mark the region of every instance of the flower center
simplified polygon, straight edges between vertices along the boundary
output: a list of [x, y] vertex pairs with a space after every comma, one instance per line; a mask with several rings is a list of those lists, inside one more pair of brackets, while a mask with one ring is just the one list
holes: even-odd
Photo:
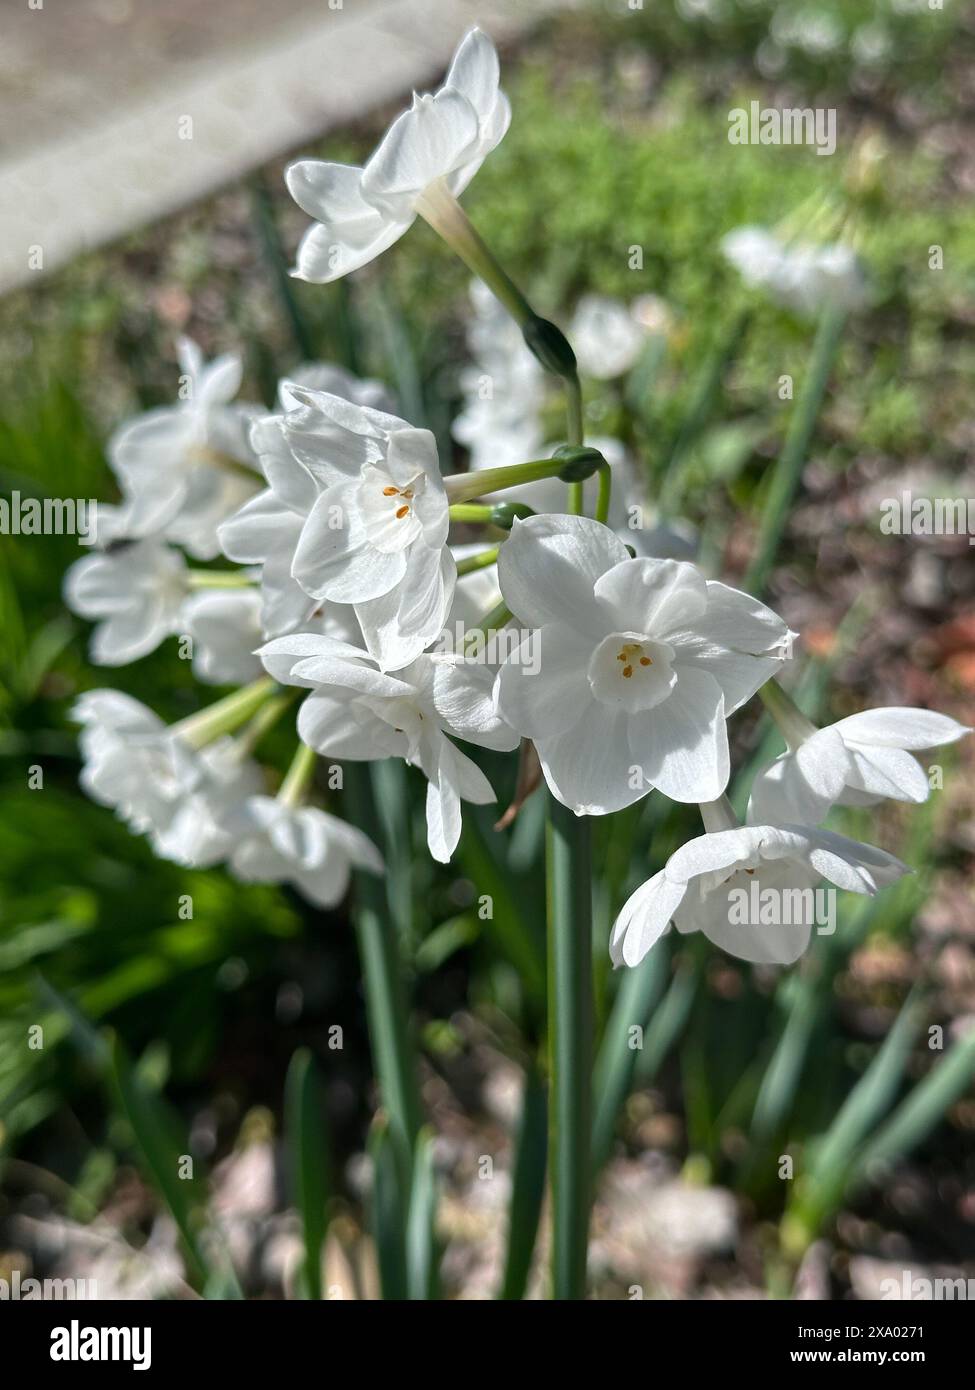
[[369, 543], [384, 553], [393, 553], [404, 549], [416, 539], [422, 530], [422, 524], [416, 513], [416, 505], [423, 493], [426, 478], [422, 472], [405, 482], [398, 482], [384, 470], [373, 465], [363, 470], [359, 501]]
[[604, 703], [634, 711], [651, 708], [665, 700], [677, 683], [677, 674], [672, 670], [673, 647], [637, 633], [617, 633], [605, 638], [596, 649], [591, 658], [587, 674], [594, 697]]

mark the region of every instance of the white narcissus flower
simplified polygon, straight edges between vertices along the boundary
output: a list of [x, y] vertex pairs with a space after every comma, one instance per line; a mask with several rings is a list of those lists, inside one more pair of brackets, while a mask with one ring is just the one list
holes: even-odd
[[301, 208], [316, 220], [300, 243], [294, 275], [309, 282], [328, 283], [371, 261], [401, 237], [417, 217], [417, 203], [429, 186], [442, 180], [451, 195], [459, 195], [506, 132], [510, 119], [510, 105], [499, 87], [499, 64], [494, 46], [485, 34], [476, 28], [467, 35], [456, 52], [443, 86], [434, 94], [414, 95], [412, 106], [395, 120], [364, 168], [306, 159], [291, 165], [285, 174], [289, 192]]
[[796, 714], [794, 728], [785, 730], [791, 747], [754, 779], [748, 811], [748, 821], [796, 822], [818, 825], [835, 805], [856, 806], [873, 805], [885, 798], [922, 804], [929, 795], [929, 779], [912, 752], [953, 743], [972, 730], [947, 716], [920, 708], [892, 707], [863, 711], [819, 730]]
[[332, 907], [345, 895], [353, 866], [381, 875], [384, 869], [382, 856], [368, 837], [354, 827], [314, 806], [292, 806], [268, 796], [251, 796], [225, 821], [235, 843], [229, 858], [230, 871], [244, 882], [286, 883], [296, 888], [311, 902], [320, 907]]
[[648, 330], [635, 312], [618, 300], [605, 296], [592, 294], [584, 296], [579, 300], [569, 332], [581, 373], [597, 380], [610, 380], [624, 375], [634, 365], [646, 342]]
[[[871, 895], [911, 870], [892, 855], [840, 835], [799, 825], [760, 825], [709, 832], [685, 844], [668, 859], [666, 866], [632, 893], [615, 922], [609, 950], [614, 964], [637, 965], [673, 921], [680, 932], [702, 931], [711, 942], [738, 958], [757, 963], [788, 964], [799, 958], [808, 946], [814, 922], [806, 910], [792, 912], [789, 891], [803, 893], [823, 878], [840, 889]], [[777, 914], [781, 921], [740, 921], [735, 895], [743, 888], [754, 902], [763, 896], [788, 907]]]
[[332, 638], [301, 632], [271, 641], [260, 651], [267, 671], [279, 682], [308, 687], [312, 691], [299, 710], [298, 730], [303, 742], [324, 756], [364, 761], [394, 756], [419, 767], [428, 779], [427, 808], [428, 842], [432, 856], [446, 863], [456, 847], [461, 831], [461, 799], [481, 805], [495, 801], [494, 792], [481, 770], [452, 743], [448, 735], [488, 748], [510, 752], [519, 738], [497, 715], [492, 698], [492, 671], [455, 655], [423, 655], [394, 675], [381, 672], [367, 653]]
[[263, 668], [256, 651], [262, 640], [260, 591], [251, 587], [201, 589], [186, 600], [181, 611], [181, 630], [192, 639], [192, 668], [197, 679], [210, 684], [246, 684], [261, 675]]
[[740, 227], [727, 234], [720, 243], [723, 253], [749, 286], [765, 290], [783, 305], [808, 316], [815, 315], [825, 307], [855, 311], [869, 301], [869, 288], [864, 268], [852, 247], [842, 243], [819, 245], [785, 242], [768, 230], [757, 227]]
[[604, 525], [582, 516], [539, 516], [516, 522], [497, 562], [502, 593], [517, 621], [536, 629], [524, 639], [532, 648], [513, 653], [499, 671], [495, 694], [500, 712], [511, 726], [534, 741], [552, 794], [579, 814], [604, 814], [631, 804], [656, 787], [678, 802], [711, 801], [723, 792], [730, 772], [726, 717], [748, 700], [786, 659], [793, 634], [775, 613], [750, 596], [704, 577], [693, 565], [671, 560], [631, 559], [621, 540]]
[[220, 816], [244, 797], [260, 789], [262, 780], [259, 768], [245, 757], [242, 746], [229, 739], [218, 740], [201, 749], [194, 748], [145, 705], [119, 691], [104, 689], [85, 693], [75, 702], [71, 717], [83, 726], [80, 741], [84, 765], [80, 780], [83, 788], [97, 803], [111, 807], [133, 832], [148, 835], [157, 853], [185, 864], [210, 865], [222, 858], [229, 842], [219, 825]]
[[255, 426], [254, 441], [270, 486], [221, 529], [221, 542], [230, 558], [264, 564], [266, 596], [283, 624], [294, 627], [322, 601], [353, 604], [368, 647], [384, 669], [396, 669], [411, 662], [441, 631], [456, 580], [456, 567], [446, 544], [449, 522], [448, 507], [433, 435], [385, 413], [361, 407], [335, 396], [288, 385], [299, 407]]
[[91, 554], [73, 563], [64, 577], [64, 599], [70, 609], [97, 624], [90, 643], [90, 657], [95, 664], [117, 666], [131, 663], [153, 651], [167, 637], [181, 630], [181, 611], [187, 592], [186, 564], [180, 552], [158, 540], [150, 539], [129, 543], [123, 542], [110, 551]]
[[237, 510], [260, 487], [256, 461], [248, 443], [249, 428], [261, 407], [232, 403], [242, 380], [241, 358], [230, 353], [205, 365], [198, 345], [184, 337], [178, 346], [184, 393], [178, 405], [157, 408], [124, 424], [109, 443], [109, 459], [123, 493], [122, 505], [105, 519], [113, 536], [143, 537], [161, 533], [199, 559], [212, 559], [219, 551], [216, 534], [218, 524]]
[[[268, 487], [219, 527], [219, 541], [225, 556], [244, 564], [261, 564], [262, 626], [266, 639], [305, 626], [319, 605], [301, 587], [291, 572], [295, 550], [305, 521], [319, 494], [311, 475], [292, 453], [282, 426], [283, 414], [258, 419], [251, 428], [251, 444]], [[321, 390], [359, 405], [386, 410], [385, 390], [378, 382], [358, 379], [332, 364], [306, 364], [278, 385], [278, 398], [282, 413], [303, 408], [303, 402], [294, 395], [295, 388]]]

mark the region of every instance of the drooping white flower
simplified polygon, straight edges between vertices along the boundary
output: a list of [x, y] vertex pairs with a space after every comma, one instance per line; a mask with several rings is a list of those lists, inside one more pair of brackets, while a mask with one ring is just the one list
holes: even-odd
[[279, 682], [308, 687], [312, 691], [299, 710], [298, 730], [303, 742], [324, 756], [364, 761], [397, 756], [420, 768], [428, 779], [427, 808], [428, 844], [434, 858], [447, 863], [457, 844], [461, 829], [461, 799], [484, 805], [495, 800], [494, 792], [481, 770], [451, 742], [449, 735], [488, 748], [511, 751], [519, 739], [497, 714], [492, 697], [492, 671], [457, 655], [423, 655], [393, 675], [382, 673], [368, 653], [329, 637], [298, 633], [269, 642], [260, 652], [267, 670]]
[[599, 380], [610, 380], [624, 375], [634, 365], [646, 342], [647, 330], [638, 312], [619, 301], [608, 296], [589, 294], [579, 299], [569, 332], [581, 374]]
[[244, 684], [257, 678], [262, 672], [262, 664], [256, 652], [262, 641], [260, 591], [254, 587], [201, 589], [185, 600], [180, 617], [181, 631], [192, 639], [192, 668], [197, 679], [210, 684]]
[[295, 276], [316, 283], [328, 283], [371, 261], [401, 237], [417, 216], [416, 204], [430, 185], [442, 180], [452, 195], [459, 195], [507, 131], [511, 109], [499, 86], [499, 64], [494, 46], [485, 34], [476, 28], [467, 35], [456, 52], [443, 86], [434, 94], [414, 95], [412, 107], [397, 117], [364, 168], [306, 159], [289, 166], [285, 178], [293, 199], [316, 221], [305, 235], [298, 250]]
[[90, 554], [75, 562], [67, 571], [64, 582], [64, 601], [75, 613], [96, 623], [90, 646], [90, 657], [95, 664], [117, 666], [131, 663], [153, 651], [167, 637], [181, 630], [181, 610], [187, 593], [186, 562], [178, 550], [158, 540], [150, 539], [121, 544], [109, 551]]
[[432, 433], [414, 428], [398, 418], [325, 394], [291, 385], [290, 393], [301, 404], [283, 416], [267, 418], [255, 427], [254, 439], [269, 486], [221, 529], [221, 542], [230, 558], [264, 565], [265, 600], [282, 627], [295, 627], [323, 601], [353, 604], [368, 647], [385, 669], [396, 669], [411, 662], [441, 631], [457, 573], [446, 543], [449, 524], [448, 507]]
[[[800, 825], [760, 825], [715, 831], [689, 841], [671, 856], [664, 867], [632, 893], [615, 922], [609, 951], [615, 964], [637, 965], [673, 922], [681, 933], [702, 931], [708, 939], [735, 957], [758, 963], [790, 964], [805, 952], [815, 923], [807, 905], [814, 885], [823, 878], [840, 889], [872, 895], [910, 870], [889, 853], [837, 834]], [[771, 904], [773, 911], [755, 914], [745, 903]]]
[[499, 554], [499, 578], [506, 603], [518, 622], [536, 629], [525, 640], [540, 644], [540, 670], [517, 652], [501, 667], [495, 692], [499, 710], [510, 725], [534, 741], [552, 794], [579, 814], [603, 814], [633, 803], [655, 786], [678, 801], [713, 801], [724, 789], [730, 773], [726, 717], [753, 695], [787, 657], [792, 633], [775, 613], [748, 595], [703, 577], [693, 565], [670, 560], [631, 559], [621, 540], [605, 526], [582, 516], [537, 516], [516, 524]]
[[925, 802], [929, 794], [929, 779], [912, 752], [955, 742], [972, 730], [947, 716], [920, 708], [893, 707], [863, 711], [819, 730], [797, 715], [795, 724], [785, 730], [791, 747], [754, 779], [747, 818], [751, 821], [820, 824], [834, 805], [870, 806], [885, 798], [916, 803]]
[[120, 691], [105, 689], [85, 693], [74, 704], [71, 717], [82, 726], [80, 743], [84, 764], [80, 780], [83, 788], [97, 803], [111, 807], [132, 832], [148, 835], [157, 854], [181, 863], [203, 866], [218, 862], [230, 844], [219, 823], [224, 812], [261, 787], [261, 773], [232, 739], [220, 739], [200, 749], [183, 739], [175, 727], [168, 726], [147, 706]]
[[869, 301], [869, 286], [863, 266], [852, 247], [844, 243], [821, 245], [785, 242], [768, 230], [754, 226], [737, 228], [723, 238], [720, 249], [750, 287], [766, 290], [778, 303], [810, 317], [826, 307], [856, 311]]
[[291, 885], [317, 906], [332, 907], [346, 894], [352, 867], [361, 867], [380, 875], [385, 867], [380, 852], [363, 832], [318, 808], [310, 806], [292, 806], [269, 796], [250, 796], [225, 822], [234, 839], [229, 859], [230, 871], [244, 882], [285, 883]]
[[240, 357], [229, 353], [205, 365], [198, 345], [184, 337], [177, 345], [182, 376], [181, 397], [178, 405], [156, 408], [124, 424], [109, 443], [109, 459], [123, 493], [123, 502], [114, 515], [100, 516], [113, 534], [137, 538], [159, 534], [182, 546], [197, 559], [211, 559], [220, 551], [215, 532], [219, 523], [232, 514], [261, 486], [255, 458], [248, 442], [249, 427], [261, 408], [232, 402], [240, 387], [242, 368]]

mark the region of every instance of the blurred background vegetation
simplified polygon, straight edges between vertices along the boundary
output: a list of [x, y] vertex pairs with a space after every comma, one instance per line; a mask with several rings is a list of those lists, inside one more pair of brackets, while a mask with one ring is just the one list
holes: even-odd
[[[975, 672], [972, 557], [964, 538], [880, 537], [878, 499], [910, 487], [974, 496], [971, 383], [975, 359], [975, 146], [969, 105], [975, 77], [972, 8], [856, 0], [810, 5], [681, 0], [623, 14], [624, 6], [591, 6], [551, 21], [504, 62], [514, 124], [464, 200], [475, 223], [542, 312], [566, 322], [582, 293], [660, 297], [667, 330], [625, 385], [590, 388], [591, 430], [620, 437], [681, 516], [701, 530], [703, 555], [732, 582], [744, 575], [793, 407], [776, 395], [778, 377], [808, 372], [815, 326], [744, 290], [718, 250], [722, 235], [740, 224], [769, 225], [838, 191], [854, 147], [883, 152], [854, 190], [854, 234], [874, 284], [873, 302], [844, 331], [767, 593], [803, 639], [801, 702], [824, 722], [870, 704], [930, 704], [970, 723]], [[116, 676], [87, 665], [85, 626], [64, 611], [59, 586], [77, 550], [72, 537], [0, 538], [0, 1265], [77, 1275], [96, 1267], [104, 1289], [278, 1296], [316, 1285], [295, 1251], [325, 1238], [314, 1226], [318, 1195], [330, 1197], [325, 1282], [351, 1296], [376, 1292], [365, 1140], [374, 1107], [359, 965], [347, 912], [316, 913], [294, 894], [166, 865], [81, 792], [70, 702], [82, 690], [114, 682], [172, 720], [197, 707], [200, 693], [170, 644]], [[839, 930], [790, 973], [753, 970], [690, 941], [660, 946], [640, 971], [609, 975], [607, 929], [623, 897], [698, 827], [694, 814], [655, 797], [597, 826], [599, 1043], [595, 1160], [602, 1173], [589, 1263], [596, 1296], [720, 1293], [871, 1297], [886, 1270], [975, 1272], [975, 1043], [965, 1024], [975, 1009], [974, 807], [971, 752], [962, 744], [927, 808], [835, 823], [902, 856], [918, 872], [874, 904], [841, 900]], [[272, 403], [276, 378], [304, 359], [335, 361], [390, 382], [407, 417], [436, 431], [444, 460], [464, 461], [449, 437], [465, 355], [466, 275], [423, 225], [368, 271], [326, 289], [288, 281], [285, 268], [306, 220], [284, 193], [281, 160], [187, 212], [131, 236], [2, 301], [0, 489], [38, 496], [115, 497], [103, 445], [120, 418], [172, 398], [176, 334], [246, 354], [249, 398]], [[426, 856], [418, 785], [393, 772], [384, 806], [387, 833], [413, 865], [408, 902], [393, 903], [420, 1025], [446, 1293], [475, 1298], [540, 1286], [517, 1242], [533, 1225], [538, 1176], [518, 1161], [518, 1137], [539, 1123], [536, 1055], [544, 1004], [539, 797], [504, 836], [468, 807], [460, 856], [445, 870]], [[837, 106], [840, 149], [828, 160], [805, 148], [728, 146], [727, 109], [749, 102]], [[761, 718], [747, 711], [735, 723], [741, 799], [754, 763], [779, 749]], [[325, 1096], [331, 1173], [320, 1195], [309, 1178], [319, 1079]], [[191, 1153], [211, 1178], [175, 1191], [161, 1179], [159, 1153]], [[326, 146], [329, 158], [362, 158], [384, 121], [384, 112]], [[486, 758], [502, 806], [512, 794], [513, 767]], [[513, 1184], [524, 1220], [510, 1244], [503, 1212]], [[646, 1024], [642, 1051], [626, 1048], [626, 1027]], [[494, 895], [495, 922], [478, 919], [476, 897]], [[479, 1157], [488, 1154], [501, 1181], [479, 1181]], [[930, 246], [944, 247], [944, 270], [929, 271]], [[24, 1044], [36, 1023], [45, 1026], [43, 1049]], [[178, 920], [176, 903], [191, 893], [193, 919]], [[28, 789], [28, 768], [40, 765], [44, 790]]]

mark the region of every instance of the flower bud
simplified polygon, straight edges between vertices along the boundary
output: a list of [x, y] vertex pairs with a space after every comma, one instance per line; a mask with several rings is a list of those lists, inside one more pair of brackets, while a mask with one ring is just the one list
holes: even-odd
[[490, 523], [501, 529], [510, 530], [515, 519], [524, 519], [535, 514], [533, 508], [524, 503], [509, 502], [495, 504], [491, 510]]
[[554, 451], [553, 458], [564, 461], [558, 475], [564, 482], [580, 482], [590, 477], [601, 467], [608, 467], [606, 459], [597, 449], [586, 446], [564, 445]]
[[571, 346], [562, 331], [554, 324], [533, 314], [522, 325], [523, 336], [527, 346], [546, 370], [564, 378], [573, 377], [576, 373], [576, 358]]

